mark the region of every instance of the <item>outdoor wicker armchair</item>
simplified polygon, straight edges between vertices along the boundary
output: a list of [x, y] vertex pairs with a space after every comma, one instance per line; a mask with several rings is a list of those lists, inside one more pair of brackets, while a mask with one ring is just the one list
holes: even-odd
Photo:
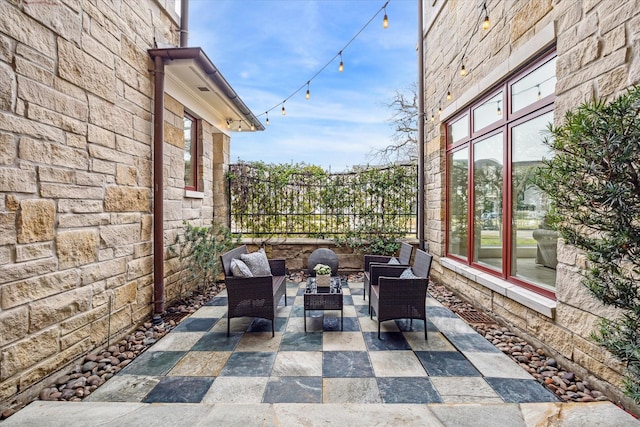
[[[364, 284], [363, 299], [366, 299], [367, 292], [370, 291], [369, 287], [371, 282], [370, 269], [372, 264], [387, 264], [394, 257], [383, 255], [368, 255], [364, 255]], [[411, 244], [403, 242], [401, 244], [399, 253], [397, 259], [399, 264], [391, 264], [394, 265], [399, 265], [408, 267], [410, 263], [414, 248]]]

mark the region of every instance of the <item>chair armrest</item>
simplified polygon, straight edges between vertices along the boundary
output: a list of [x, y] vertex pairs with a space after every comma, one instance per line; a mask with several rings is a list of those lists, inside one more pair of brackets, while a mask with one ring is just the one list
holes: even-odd
[[375, 264], [375, 263], [371, 265], [370, 274], [370, 284], [377, 285], [379, 277], [383, 276], [390, 277], [399, 277], [407, 267], [405, 266], [394, 265], [384, 264]]
[[270, 267], [272, 275], [275, 276], [285, 276], [286, 272], [285, 259], [270, 259], [269, 262]]
[[364, 255], [364, 271], [369, 271], [370, 265], [372, 263], [388, 263], [388, 261], [392, 258], [391, 256], [377, 255]]

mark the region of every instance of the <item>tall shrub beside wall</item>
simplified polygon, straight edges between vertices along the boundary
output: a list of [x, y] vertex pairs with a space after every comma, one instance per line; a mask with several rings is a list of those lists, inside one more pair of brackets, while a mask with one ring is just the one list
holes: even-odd
[[607, 305], [621, 309], [621, 316], [615, 319], [602, 319], [599, 330], [592, 337], [627, 365], [627, 378], [625, 382], [625, 393], [640, 403], [640, 146], [640, 87], [636, 87], [607, 105], [602, 101], [595, 101], [581, 105], [575, 112], [568, 112], [562, 125], [550, 129], [553, 137], [548, 143], [556, 154], [537, 175], [538, 185], [551, 197], [557, 211], [553, 221], [567, 242], [585, 251], [588, 259], [588, 268], [584, 273], [583, 283], [599, 301]]

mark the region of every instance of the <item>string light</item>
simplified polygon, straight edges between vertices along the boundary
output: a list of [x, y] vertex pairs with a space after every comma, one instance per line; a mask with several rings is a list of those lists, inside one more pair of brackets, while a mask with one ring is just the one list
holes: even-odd
[[250, 126], [251, 131], [255, 131], [255, 126], [252, 122], [251, 124], [251, 128]]
[[[269, 125], [268, 112], [273, 110], [282, 104], [282, 115], [286, 114], [284, 103], [306, 87], [305, 99], [310, 99], [310, 91], [309, 86], [311, 81], [312, 81], [318, 76], [339, 57], [340, 61], [338, 70], [343, 73], [344, 69], [344, 63], [342, 55], [343, 51], [347, 49], [356, 38], [373, 22], [380, 13], [384, 11], [383, 25], [386, 29], [388, 25], [388, 17], [386, 13], [386, 7], [389, 3], [390, 0], [387, 0], [386, 2], [359, 30], [343, 47], [339, 52], [335, 55], [318, 71], [304, 84], [299, 87], [281, 102], [268, 109], [263, 113], [266, 117], [266, 124]], [[258, 117], [262, 115], [261, 113]]]
[[461, 66], [460, 73], [460, 74], [462, 77], [466, 76], [467, 72], [464, 64], [464, 61]]
[[433, 112], [433, 108], [432, 110], [431, 119], [432, 123], [435, 119], [435, 116]]
[[242, 123], [243, 122], [239, 121], [238, 126], [238, 132], [241, 132], [242, 130]]
[[231, 129], [232, 121], [233, 123], [232, 119], [227, 119], [226, 121], [227, 129]]
[[487, 8], [486, 3], [486, 1], [483, 5], [483, 10], [485, 13], [485, 17], [483, 23], [483, 30], [488, 30], [490, 26], [490, 22]]
[[500, 106], [500, 102], [502, 101], [498, 100], [497, 103], [497, 113], [498, 117], [501, 117], [502, 115], [502, 110]]
[[438, 111], [438, 115], [440, 118], [442, 111], [441, 104], [440, 106], [439, 104]]
[[537, 91], [537, 99], [540, 100], [542, 96], [541, 94], [540, 85], [538, 84], [536, 85]]
[[383, 24], [383, 28], [386, 29], [388, 28], [388, 17], [386, 13], [386, 5], [389, 3], [387, 2], [383, 7], [385, 14], [384, 13]]
[[450, 91], [448, 91], [447, 94], [447, 100], [451, 100], [452, 96]]

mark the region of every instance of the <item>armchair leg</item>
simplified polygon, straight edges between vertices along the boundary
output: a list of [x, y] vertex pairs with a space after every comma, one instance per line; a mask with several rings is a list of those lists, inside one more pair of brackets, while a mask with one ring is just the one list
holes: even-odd
[[424, 322], [425, 338], [425, 340], [429, 339], [427, 337], [427, 325], [426, 316], [423, 320]]
[[275, 319], [276, 318], [272, 319], [272, 339], [275, 335]]
[[228, 313], [227, 318], [227, 337], [231, 336], [230, 335], [230, 318]]
[[380, 323], [381, 323], [378, 319], [378, 337], [379, 341], [381, 339], [380, 330]]

